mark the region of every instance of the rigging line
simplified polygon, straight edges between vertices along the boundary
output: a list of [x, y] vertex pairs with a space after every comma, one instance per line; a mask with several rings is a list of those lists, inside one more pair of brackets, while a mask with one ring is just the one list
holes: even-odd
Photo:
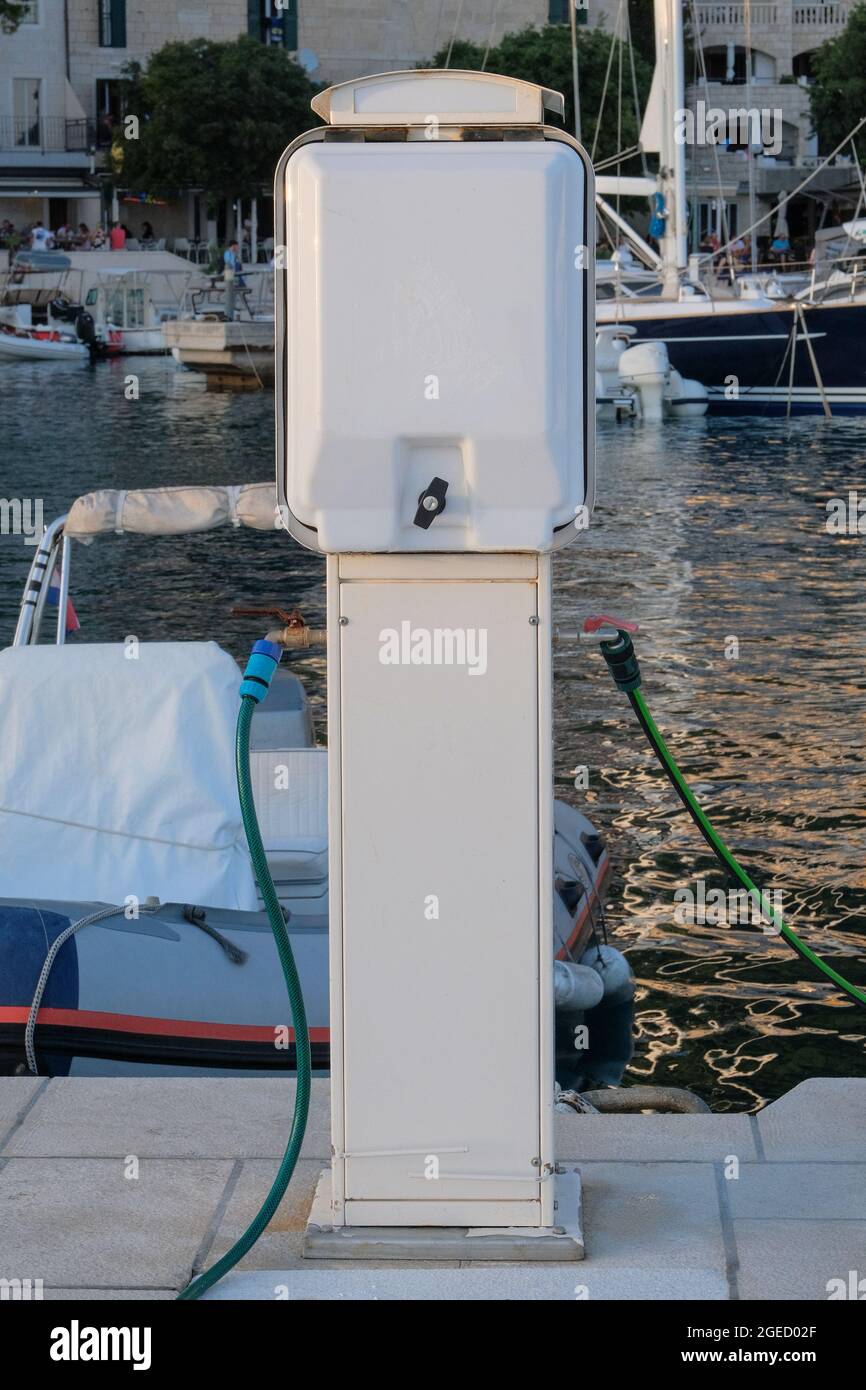
[[445, 0], [439, 0], [439, 8], [435, 32], [431, 51], [434, 55], [438, 50], [438, 44], [439, 34], [441, 30], [442, 15], [444, 7]]
[[786, 419], [790, 419], [792, 405], [797, 339], [797, 335], [799, 320], [796, 311], [793, 314], [791, 335], [789, 342], [791, 353], [788, 386], [788, 393], [786, 411]]
[[621, 163], [638, 153], [641, 149], [640, 145], [635, 144], [618, 153], [598, 162], [593, 166], [596, 173], [600, 172], [613, 165]]
[[640, 143], [640, 133], [642, 126], [642, 118], [636, 74], [635, 52], [630, 22], [630, 11], [626, 5], [625, 15], [634, 105], [638, 143], [636, 147], [640, 152], [642, 172], [645, 176], [649, 175], [648, 166], [645, 153]]
[[[727, 213], [727, 203], [722, 190], [721, 174], [718, 147], [713, 141], [712, 148], [716, 179], [718, 201], [721, 218], [721, 229], [723, 237], [729, 242], [726, 252], [732, 290], [735, 282], [735, 271], [730, 246], [734, 239], [730, 235], [730, 228]], [[696, 11], [696, 0], [690, 0], [693, 29], [696, 41], [696, 52], [698, 57], [705, 94], [709, 97], [709, 89], [703, 44]]]
[[616, 23], [609, 51], [608, 60], [599, 109], [597, 115], [592, 147], [590, 154], [591, 162], [594, 162], [605, 104], [610, 75], [612, 67], [616, 37], [619, 31], [620, 17], [624, 0], [619, 0], [619, 5]]
[[488, 36], [481, 67], [481, 71], [486, 71], [486, 65], [492, 44], [495, 23], [502, 0], [493, 0], [491, 14]]
[[[617, 135], [616, 144], [618, 149], [622, 149], [622, 93], [623, 59], [625, 27], [625, 18], [623, 18], [623, 28], [622, 33], [619, 37], [618, 54], [618, 81], [617, 104]], [[621, 205], [620, 184], [618, 179], [616, 195], [616, 215], [621, 216]], [[625, 16], [627, 6], [623, 3], [620, 8], [620, 13]]]
[[460, 21], [462, 14], [464, 0], [459, 0], [457, 11], [449, 45], [445, 65], [446, 70], [450, 67], [450, 63]]
[[[844, 138], [796, 188], [782, 198], [766, 213], [759, 218], [741, 234], [744, 238], [775, 215], [778, 211], [795, 197], [824, 170], [849, 141], [853, 140], [866, 123], [866, 114]], [[733, 241], [720, 248], [718, 255], [728, 251]]]
[[[754, 154], [752, 148], [752, 115], [753, 111], [752, 100], [752, 52], [751, 29], [751, 0], [744, 0], [744, 14], [746, 49], [746, 83], [747, 115], [747, 141], [749, 213], [750, 219], [754, 218], [755, 204]], [[755, 273], [757, 268], [757, 241], [753, 236], [750, 240], [750, 255], [752, 272]]]

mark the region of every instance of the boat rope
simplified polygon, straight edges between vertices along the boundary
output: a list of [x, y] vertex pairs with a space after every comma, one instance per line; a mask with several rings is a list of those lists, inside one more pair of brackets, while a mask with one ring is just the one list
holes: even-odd
[[596, 151], [600, 132], [615, 49], [620, 32], [621, 19], [624, 0], [619, 0], [617, 14], [608, 57], [607, 65], [596, 122], [590, 154], [591, 161], [594, 165]]
[[232, 964], [240, 965], [246, 962], [248, 958], [248, 953], [234, 944], [229, 938], [208, 923], [205, 909], [196, 905], [184, 904], [182, 912], [184, 919], [207, 935], [216, 942], [225, 953]]
[[[129, 910], [127, 906], [118, 906], [114, 905], [100, 909], [69, 925], [55, 938], [48, 951], [39, 976], [25, 1027], [25, 1055], [30, 1073], [34, 1076], [39, 1076], [35, 1047], [35, 1032], [38, 1015], [53, 965], [61, 949], [72, 936], [85, 927], [106, 919], [124, 914]], [[141, 913], [154, 913], [160, 908], [158, 903], [153, 906], [143, 905], [137, 910]]]
[[832, 414], [806, 322], [803, 305], [797, 300], [794, 307], [795, 318], [798, 318], [802, 335], [804, 339], [815, 379], [820, 395], [825, 416], [832, 419]]
[[793, 931], [763, 892], [744, 871], [713, 826], [692, 792], [652, 717], [640, 691], [641, 675], [631, 638], [625, 629], [617, 627], [617, 640], [601, 641], [599, 647], [616, 685], [625, 693], [654, 752], [684, 807], [719, 863], [746, 891], [763, 916], [765, 924], [779, 934], [794, 951], [858, 1003], [866, 1005], [866, 989], [850, 982], [819, 956]]

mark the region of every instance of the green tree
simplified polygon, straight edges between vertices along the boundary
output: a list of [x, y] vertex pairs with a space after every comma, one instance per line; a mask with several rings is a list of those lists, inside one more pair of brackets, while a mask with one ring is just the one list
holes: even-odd
[[[826, 42], [817, 49], [812, 58], [813, 83], [810, 88], [811, 119], [819, 137], [821, 149], [827, 153], [842, 141], [866, 113], [866, 4], [860, 3], [851, 10], [845, 30], [837, 37]], [[856, 141], [859, 156], [866, 157], [866, 127], [862, 127]]]
[[19, 26], [24, 9], [24, 0], [0, 0], [0, 30], [8, 34], [13, 33]]
[[[279, 157], [292, 138], [319, 122], [310, 109], [310, 100], [318, 89], [280, 46], [266, 46], [245, 35], [236, 41], [217, 43], [202, 39], [169, 43], [152, 55], [145, 70], [134, 64], [126, 68], [123, 98], [126, 115], [115, 132], [114, 150], [118, 182], [124, 187], [169, 196], [188, 186], [203, 189], [209, 200], [254, 196], [271, 181]], [[138, 116], [138, 138], [127, 138], [129, 115]]]
[[[610, 79], [595, 154], [596, 161], [617, 154], [619, 63], [622, 56], [622, 88], [620, 149], [630, 148], [637, 143], [639, 128], [634, 109], [629, 51], [601, 27], [589, 28], [583, 26], [578, 31], [578, 50], [582, 139], [590, 149], [596, 134], [603, 87], [612, 45], [614, 50]], [[498, 46], [491, 49], [484, 64], [484, 48], [466, 41], [454, 42], [449, 67], [479, 70], [483, 63], [487, 71], [515, 77], [557, 90], [565, 96], [565, 128], [573, 131], [573, 93], [570, 27], [566, 23], [536, 28], [529, 26], [517, 33], [506, 34]], [[640, 104], [643, 111], [651, 82], [652, 67], [640, 53], [635, 52], [634, 59]], [[448, 48], [443, 48], [430, 60], [429, 67], [444, 67], [448, 56]]]

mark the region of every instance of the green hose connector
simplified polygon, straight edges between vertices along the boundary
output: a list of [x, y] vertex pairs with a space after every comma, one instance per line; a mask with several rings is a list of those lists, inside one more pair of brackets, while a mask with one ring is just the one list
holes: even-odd
[[295, 1037], [296, 1061], [296, 1088], [293, 1120], [284, 1156], [267, 1197], [249, 1226], [229, 1250], [209, 1269], [198, 1275], [178, 1295], [178, 1300], [196, 1300], [233, 1268], [253, 1246], [273, 1218], [291, 1180], [300, 1152], [308, 1116], [311, 1087], [311, 1058], [309, 1034], [303, 995], [283, 912], [269, 868], [261, 838], [251, 784], [249, 760], [250, 726], [256, 703], [267, 693], [267, 684], [276, 668], [275, 660], [261, 693], [243, 695], [238, 716], [236, 735], [236, 770], [240, 808], [253, 866], [275, 941], [287, 988]]

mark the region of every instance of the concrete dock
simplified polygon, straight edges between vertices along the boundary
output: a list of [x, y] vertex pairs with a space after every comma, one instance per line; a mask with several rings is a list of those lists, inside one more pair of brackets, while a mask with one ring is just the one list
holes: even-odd
[[[557, 1158], [582, 1174], [587, 1258], [579, 1264], [405, 1264], [304, 1261], [299, 1252], [316, 1181], [329, 1156], [328, 1081], [314, 1081], [310, 1122], [296, 1177], [273, 1223], [243, 1263], [209, 1297], [273, 1299], [583, 1299], [823, 1300], [866, 1283], [866, 1079], [813, 1079], [754, 1115], [557, 1115]], [[1, 1078], [0, 1083], [0, 1280], [41, 1280], [45, 1299], [171, 1299], [198, 1269], [212, 1264], [244, 1229], [273, 1180], [290, 1124], [294, 1083], [286, 1080]]]

